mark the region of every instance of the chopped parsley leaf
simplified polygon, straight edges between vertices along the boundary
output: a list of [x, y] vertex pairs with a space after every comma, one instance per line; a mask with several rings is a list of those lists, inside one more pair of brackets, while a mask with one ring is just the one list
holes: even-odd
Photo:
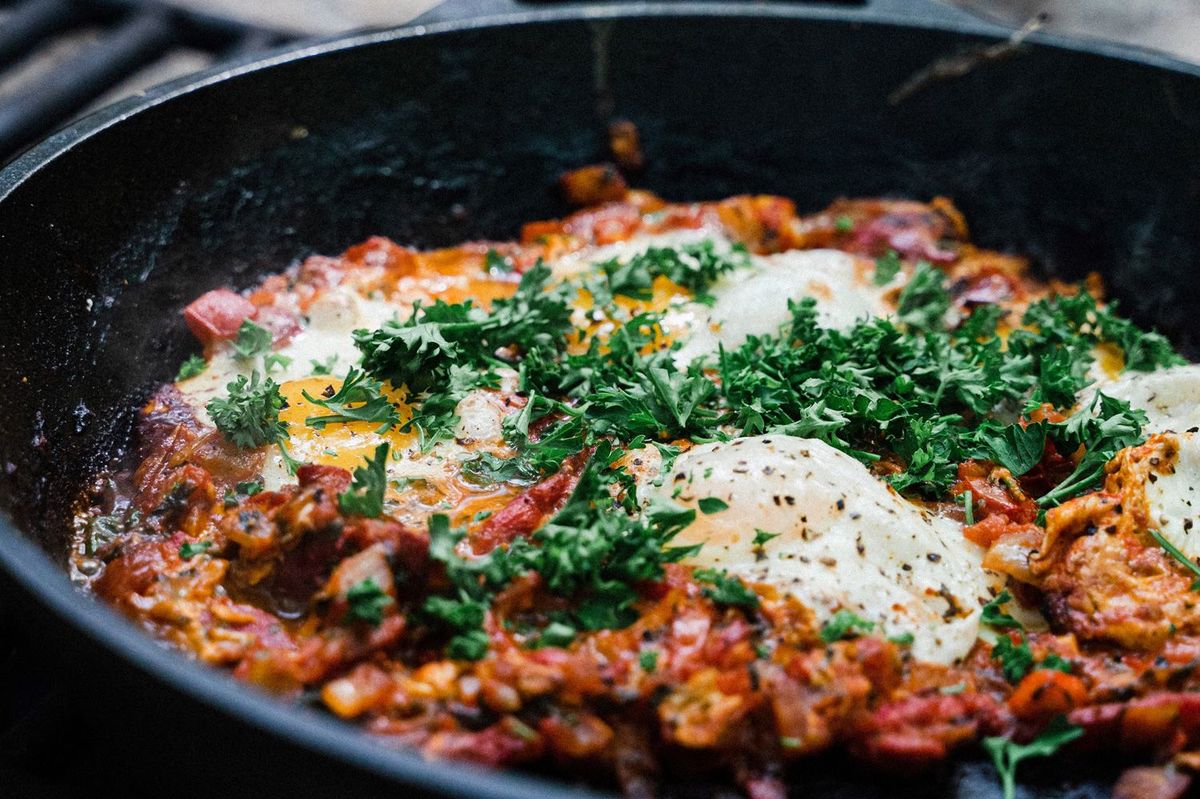
[[339, 508], [344, 514], [376, 518], [383, 514], [383, 503], [386, 486], [386, 465], [389, 448], [389, 443], [385, 442], [376, 446], [374, 458], [366, 458], [366, 467], [356, 467], [353, 472], [353, 478], [350, 488], [338, 495]]
[[1038, 504], [1044, 507], [1056, 505], [1076, 495], [1099, 485], [1103, 477], [1104, 467], [1118, 451], [1143, 441], [1142, 428], [1147, 420], [1144, 412], [1131, 407], [1129, 403], [1097, 392], [1089, 407], [1083, 408], [1062, 423], [1048, 425], [1049, 436], [1053, 439], [1060, 452], [1072, 452], [1082, 446], [1086, 452], [1073, 471], [1053, 489], [1038, 499]]
[[658, 656], [658, 652], [651, 650], [642, 650], [639, 654], [639, 664], [642, 669], [648, 673], [653, 673], [657, 670]]
[[383, 392], [382, 384], [367, 377], [365, 373], [351, 366], [339, 390], [327, 398], [317, 398], [304, 391], [303, 396], [308, 402], [331, 412], [327, 415], [310, 416], [305, 419], [305, 425], [321, 431], [330, 423], [345, 423], [358, 421], [379, 424], [375, 431], [378, 435], [401, 423], [395, 405]]
[[749, 254], [743, 245], [735, 245], [726, 253], [719, 252], [711, 240], [670, 248], [653, 247], [622, 262], [616, 259], [599, 264], [598, 268], [607, 280], [607, 286], [598, 286], [593, 282], [585, 284], [600, 305], [610, 305], [612, 295], [621, 295], [644, 300], [650, 298], [654, 279], [663, 276], [690, 292], [699, 303], [711, 304], [713, 299], [707, 290], [722, 276], [750, 264]]
[[340, 356], [335, 353], [327, 358], [323, 361], [319, 361], [314, 359], [310, 359], [311, 370], [313, 375], [330, 375]]
[[876, 266], [874, 277], [874, 283], [878, 286], [882, 286], [891, 282], [900, 271], [902, 267], [902, 263], [897, 253], [893, 250], [888, 250], [884, 255], [877, 258], [875, 262]]
[[992, 649], [991, 658], [998, 661], [1005, 676], [1011, 683], [1018, 683], [1034, 666], [1034, 657], [1031, 649], [1022, 634], [1016, 633], [1017, 642], [1008, 634], [1002, 635], [998, 638]]
[[556, 647], [567, 647], [573, 642], [578, 632], [576, 628], [569, 624], [561, 621], [553, 621], [543, 629], [533, 644], [533, 648]]
[[924, 261], [918, 261], [908, 282], [902, 290], [897, 303], [897, 317], [900, 322], [915, 330], [938, 330], [944, 328], [944, 318], [950, 307], [950, 297], [945, 285], [945, 275], [937, 268]]
[[287, 437], [287, 423], [279, 421], [279, 413], [284, 403], [278, 387], [270, 377], [262, 378], [257, 371], [253, 371], [249, 380], [242, 374], [227, 386], [227, 397], [212, 399], [205, 407], [217, 428], [233, 443], [240, 448], [251, 448], [277, 442], [282, 447]]
[[502, 255], [494, 249], [488, 249], [485, 258], [485, 270], [492, 272], [506, 274], [514, 271], [515, 265], [511, 258]]
[[843, 609], [836, 612], [822, 627], [819, 634], [823, 642], [830, 643], [863, 633], [868, 633], [874, 630], [875, 623], [865, 619], [848, 610]]
[[701, 497], [697, 503], [700, 511], [706, 515], [710, 515], [721, 512], [728, 509], [729, 505], [724, 501], [716, 497]]
[[755, 528], [755, 535], [752, 544], [753, 547], [760, 548], [773, 539], [779, 537], [783, 534], [768, 532], [759, 528]]
[[1008, 628], [1023, 629], [1023, 625], [1012, 616], [1002, 611], [1001, 607], [1013, 599], [1012, 594], [1005, 590], [983, 606], [981, 619], [983, 623], [999, 629]]
[[180, 366], [175, 379], [178, 382], [197, 376], [205, 371], [207, 367], [207, 363], [203, 357], [195, 354], [193, 354], [186, 359]]
[[497, 353], [504, 350], [527, 355], [531, 352], [544, 349], [556, 352], [565, 347], [571, 312], [565, 289], [546, 291], [551, 275], [550, 269], [540, 262], [523, 274], [514, 297], [495, 300], [487, 313], [470, 302], [448, 304], [440, 300], [429, 306], [416, 306], [407, 321], [388, 321], [376, 330], [357, 330], [353, 333], [356, 345], [362, 354], [363, 370], [378, 379], [406, 385], [410, 392], [421, 392], [447, 383], [453, 366], [468, 366], [478, 369], [504, 363]]
[[276, 353], [270, 353], [263, 356], [263, 365], [265, 373], [270, 374], [275, 368], [286, 369], [290, 366], [293, 361], [291, 357]]
[[247, 496], [252, 496], [261, 492], [264, 490], [264, 484], [260, 481], [238, 482], [235, 487], [237, 493]]
[[446, 651], [448, 658], [475, 661], [483, 658], [486, 654], [489, 645], [489, 641], [486, 632], [482, 629], [474, 629], [455, 635], [449, 641]]
[[697, 580], [712, 585], [703, 589], [703, 594], [717, 604], [752, 609], [757, 608], [759, 604], [759, 597], [743, 583], [739, 579], [728, 576], [727, 572], [713, 569], [699, 569], [692, 574]]
[[180, 558], [186, 561], [206, 551], [212, 547], [214, 543], [207, 541], [200, 542], [184, 542], [179, 548], [178, 553]]
[[534, 482], [542, 475], [528, 460], [519, 456], [508, 458], [500, 458], [488, 452], [482, 452], [463, 462], [462, 473], [465, 478], [478, 485], [489, 485], [499, 483], [509, 483], [517, 485], [528, 485]]
[[983, 739], [982, 744], [991, 757], [1001, 781], [1004, 799], [1016, 799], [1016, 773], [1019, 762], [1030, 757], [1048, 757], [1057, 753], [1059, 749], [1083, 735], [1083, 728], [1067, 723], [1063, 717], [1059, 716], [1054, 719], [1039, 735], [1027, 744], [1018, 744], [1007, 738], [1001, 737], [989, 737]]
[[249, 361], [270, 351], [273, 339], [271, 332], [246, 318], [240, 325], [235, 338], [232, 342], [235, 358], [242, 361]]
[[395, 602], [380, 586], [373, 578], [369, 577], [350, 587], [346, 594], [348, 605], [347, 616], [352, 619], [365, 622], [377, 627], [383, 622], [384, 609]]
[[1046, 426], [1041, 423], [1030, 423], [1023, 428], [1020, 423], [1009, 425], [1002, 430], [986, 437], [983, 441], [989, 450], [993, 460], [1010, 471], [1014, 477], [1023, 475], [1036, 465], [1043, 457], [1046, 439]]

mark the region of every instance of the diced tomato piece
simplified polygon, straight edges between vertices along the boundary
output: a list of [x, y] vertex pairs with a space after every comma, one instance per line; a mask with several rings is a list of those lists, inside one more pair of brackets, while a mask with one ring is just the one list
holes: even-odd
[[540, 527], [545, 518], [563, 502], [574, 488], [591, 452], [586, 450], [566, 460], [560, 471], [529, 488], [487, 519], [481, 528], [472, 535], [471, 544], [476, 554], [484, 554], [499, 545], [530, 534]]
[[1008, 704], [1014, 715], [1023, 720], [1047, 720], [1059, 714], [1064, 714], [1084, 704], [1087, 698], [1087, 691], [1083, 683], [1078, 677], [1054, 669], [1037, 669], [1028, 673], [1021, 681], [1008, 700]]
[[351, 473], [345, 469], [334, 466], [314, 464], [303, 464], [297, 471], [297, 479], [301, 487], [319, 486], [335, 493], [343, 492], [348, 488], [351, 482]]
[[1026, 498], [1014, 497], [1009, 487], [991, 478], [992, 470], [988, 463], [977, 461], [967, 461], [959, 465], [957, 480], [951, 489], [951, 493], [956, 496], [971, 490], [975, 510], [976, 518], [982, 521], [993, 515], [1000, 515], [1015, 523], [1030, 523], [1037, 517], [1037, 504]]
[[193, 334], [203, 345], [208, 346], [218, 341], [235, 337], [243, 321], [254, 316], [256, 309], [255, 305], [245, 298], [229, 289], [222, 288], [207, 292], [187, 306], [183, 312], [186, 323]]
[[588, 166], [566, 172], [560, 178], [559, 183], [567, 201], [573, 205], [584, 207], [596, 205], [606, 202], [617, 202], [623, 199], [628, 190], [628, 186], [618, 170], [612, 164], [601, 164]]
[[342, 258], [345, 262], [358, 266], [376, 267], [380, 266], [399, 275], [409, 275], [415, 273], [418, 267], [418, 253], [410, 249], [402, 247], [385, 237], [373, 236], [361, 244], [351, 247], [343, 253]]

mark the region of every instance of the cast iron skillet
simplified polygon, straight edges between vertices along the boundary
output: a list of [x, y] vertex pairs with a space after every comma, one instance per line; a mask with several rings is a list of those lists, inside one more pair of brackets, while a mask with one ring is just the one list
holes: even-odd
[[[139, 400], [195, 348], [177, 314], [184, 302], [217, 285], [248, 286], [261, 274], [312, 252], [333, 253], [376, 232], [420, 247], [515, 234], [521, 222], [563, 213], [550, 187], [560, 171], [604, 156], [603, 123], [611, 114], [633, 119], [643, 133], [649, 166], [637, 183], [675, 199], [717, 198], [740, 192], [779, 192], [811, 211], [839, 195], [951, 196], [961, 205], [982, 245], [1031, 253], [1047, 274], [1071, 278], [1099, 269], [1130, 312], [1196, 349], [1200, 300], [1195, 272], [1200, 254], [1200, 70], [1160, 56], [1044, 38], [889, 103], [889, 95], [935, 59], [997, 42], [995, 28], [909, 24], [876, 9], [674, 5], [556, 9], [493, 22], [452, 23], [348, 38], [181, 82], [113, 107], [54, 136], [0, 172], [0, 420], [0, 562], [45, 638], [95, 687], [96, 713], [126, 713], [148, 755], [185, 764], [170, 790], [188, 796], [202, 763], [204, 792], [259, 785], [316, 793], [378, 793], [384, 779], [447, 794], [507, 797], [578, 795], [578, 789], [534, 776], [488, 773], [389, 750], [316, 713], [287, 707], [169, 652], [71, 588], [60, 567], [70, 505], [88, 474], [121, 453]], [[993, 783], [986, 766], [968, 761], [909, 783], [884, 779], [836, 760], [803, 769], [794, 777], [802, 793], [828, 796], [986, 795]], [[1045, 795], [1086, 795], [1112, 775], [1089, 765], [1089, 782], [1026, 771]]]

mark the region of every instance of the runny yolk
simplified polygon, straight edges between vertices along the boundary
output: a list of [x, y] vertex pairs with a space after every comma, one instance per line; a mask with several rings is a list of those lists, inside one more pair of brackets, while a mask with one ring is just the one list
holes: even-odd
[[[647, 299], [639, 299], [617, 294], [613, 299], [613, 305], [633, 316], [644, 313], [663, 313], [674, 300], [687, 300], [691, 298], [691, 292], [664, 276], [658, 275], [651, 284], [651, 296]], [[598, 336], [603, 339], [612, 334], [621, 324], [613, 320], [610, 308], [599, 308], [603, 318], [593, 320], [583, 328], [583, 335], [569, 344], [567, 349], [572, 355], [586, 352], [591, 339]], [[596, 307], [591, 293], [582, 288], [573, 307], [586, 312], [593, 311]], [[668, 336], [656, 329], [656, 338], [646, 349], [650, 351], [666, 347], [670, 342]]]
[[280, 420], [288, 424], [289, 442], [292, 456], [302, 462], [336, 466], [350, 470], [364, 465], [366, 459], [374, 456], [375, 449], [380, 443], [389, 442], [392, 453], [404, 450], [416, 442], [416, 433], [411, 431], [401, 432], [397, 429], [412, 417], [411, 408], [403, 401], [404, 393], [384, 383], [385, 393], [395, 404], [402, 423], [378, 434], [379, 423], [358, 421], [326, 424], [322, 430], [305, 424], [307, 418], [329, 415], [333, 412], [304, 398], [304, 392], [318, 399], [337, 391], [341, 387], [342, 379], [326, 375], [319, 375], [286, 382], [280, 386], [280, 392], [286, 403], [279, 416]]
[[1110, 342], [1102, 342], [1095, 347], [1096, 362], [1110, 379], [1117, 379], [1124, 369], [1125, 365], [1124, 353], [1120, 347]]

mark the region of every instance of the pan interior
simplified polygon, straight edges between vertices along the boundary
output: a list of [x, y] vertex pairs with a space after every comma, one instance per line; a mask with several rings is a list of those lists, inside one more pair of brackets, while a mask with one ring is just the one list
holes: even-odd
[[1200, 78], [1072, 51], [1031, 46], [898, 97], [896, 91], [937, 59], [968, 54], [979, 42], [960, 33], [806, 19], [652, 17], [593, 21], [568, 20], [391, 40], [288, 62], [192, 91], [102, 130], [35, 171], [0, 202], [0, 252], [6, 283], [0, 294], [0, 419], [0, 504], [47, 553], [60, 560], [72, 504], [90, 473], [121, 454], [139, 401], [195, 348], [178, 314], [184, 303], [213, 286], [247, 287], [261, 275], [312, 253], [334, 253], [374, 233], [420, 248], [516, 235], [522, 222], [564, 213], [552, 185], [562, 170], [605, 158], [605, 123], [612, 117], [630, 118], [640, 128], [649, 166], [633, 182], [673, 200], [708, 199], [746, 192], [786, 194], [804, 211], [819, 209], [837, 196], [950, 196], [962, 208], [980, 245], [1031, 254], [1046, 274], [1074, 279], [1099, 270], [1131, 315], [1168, 333], [1189, 352], [1200, 344], [1200, 289], [1194, 275], [1200, 256]]

